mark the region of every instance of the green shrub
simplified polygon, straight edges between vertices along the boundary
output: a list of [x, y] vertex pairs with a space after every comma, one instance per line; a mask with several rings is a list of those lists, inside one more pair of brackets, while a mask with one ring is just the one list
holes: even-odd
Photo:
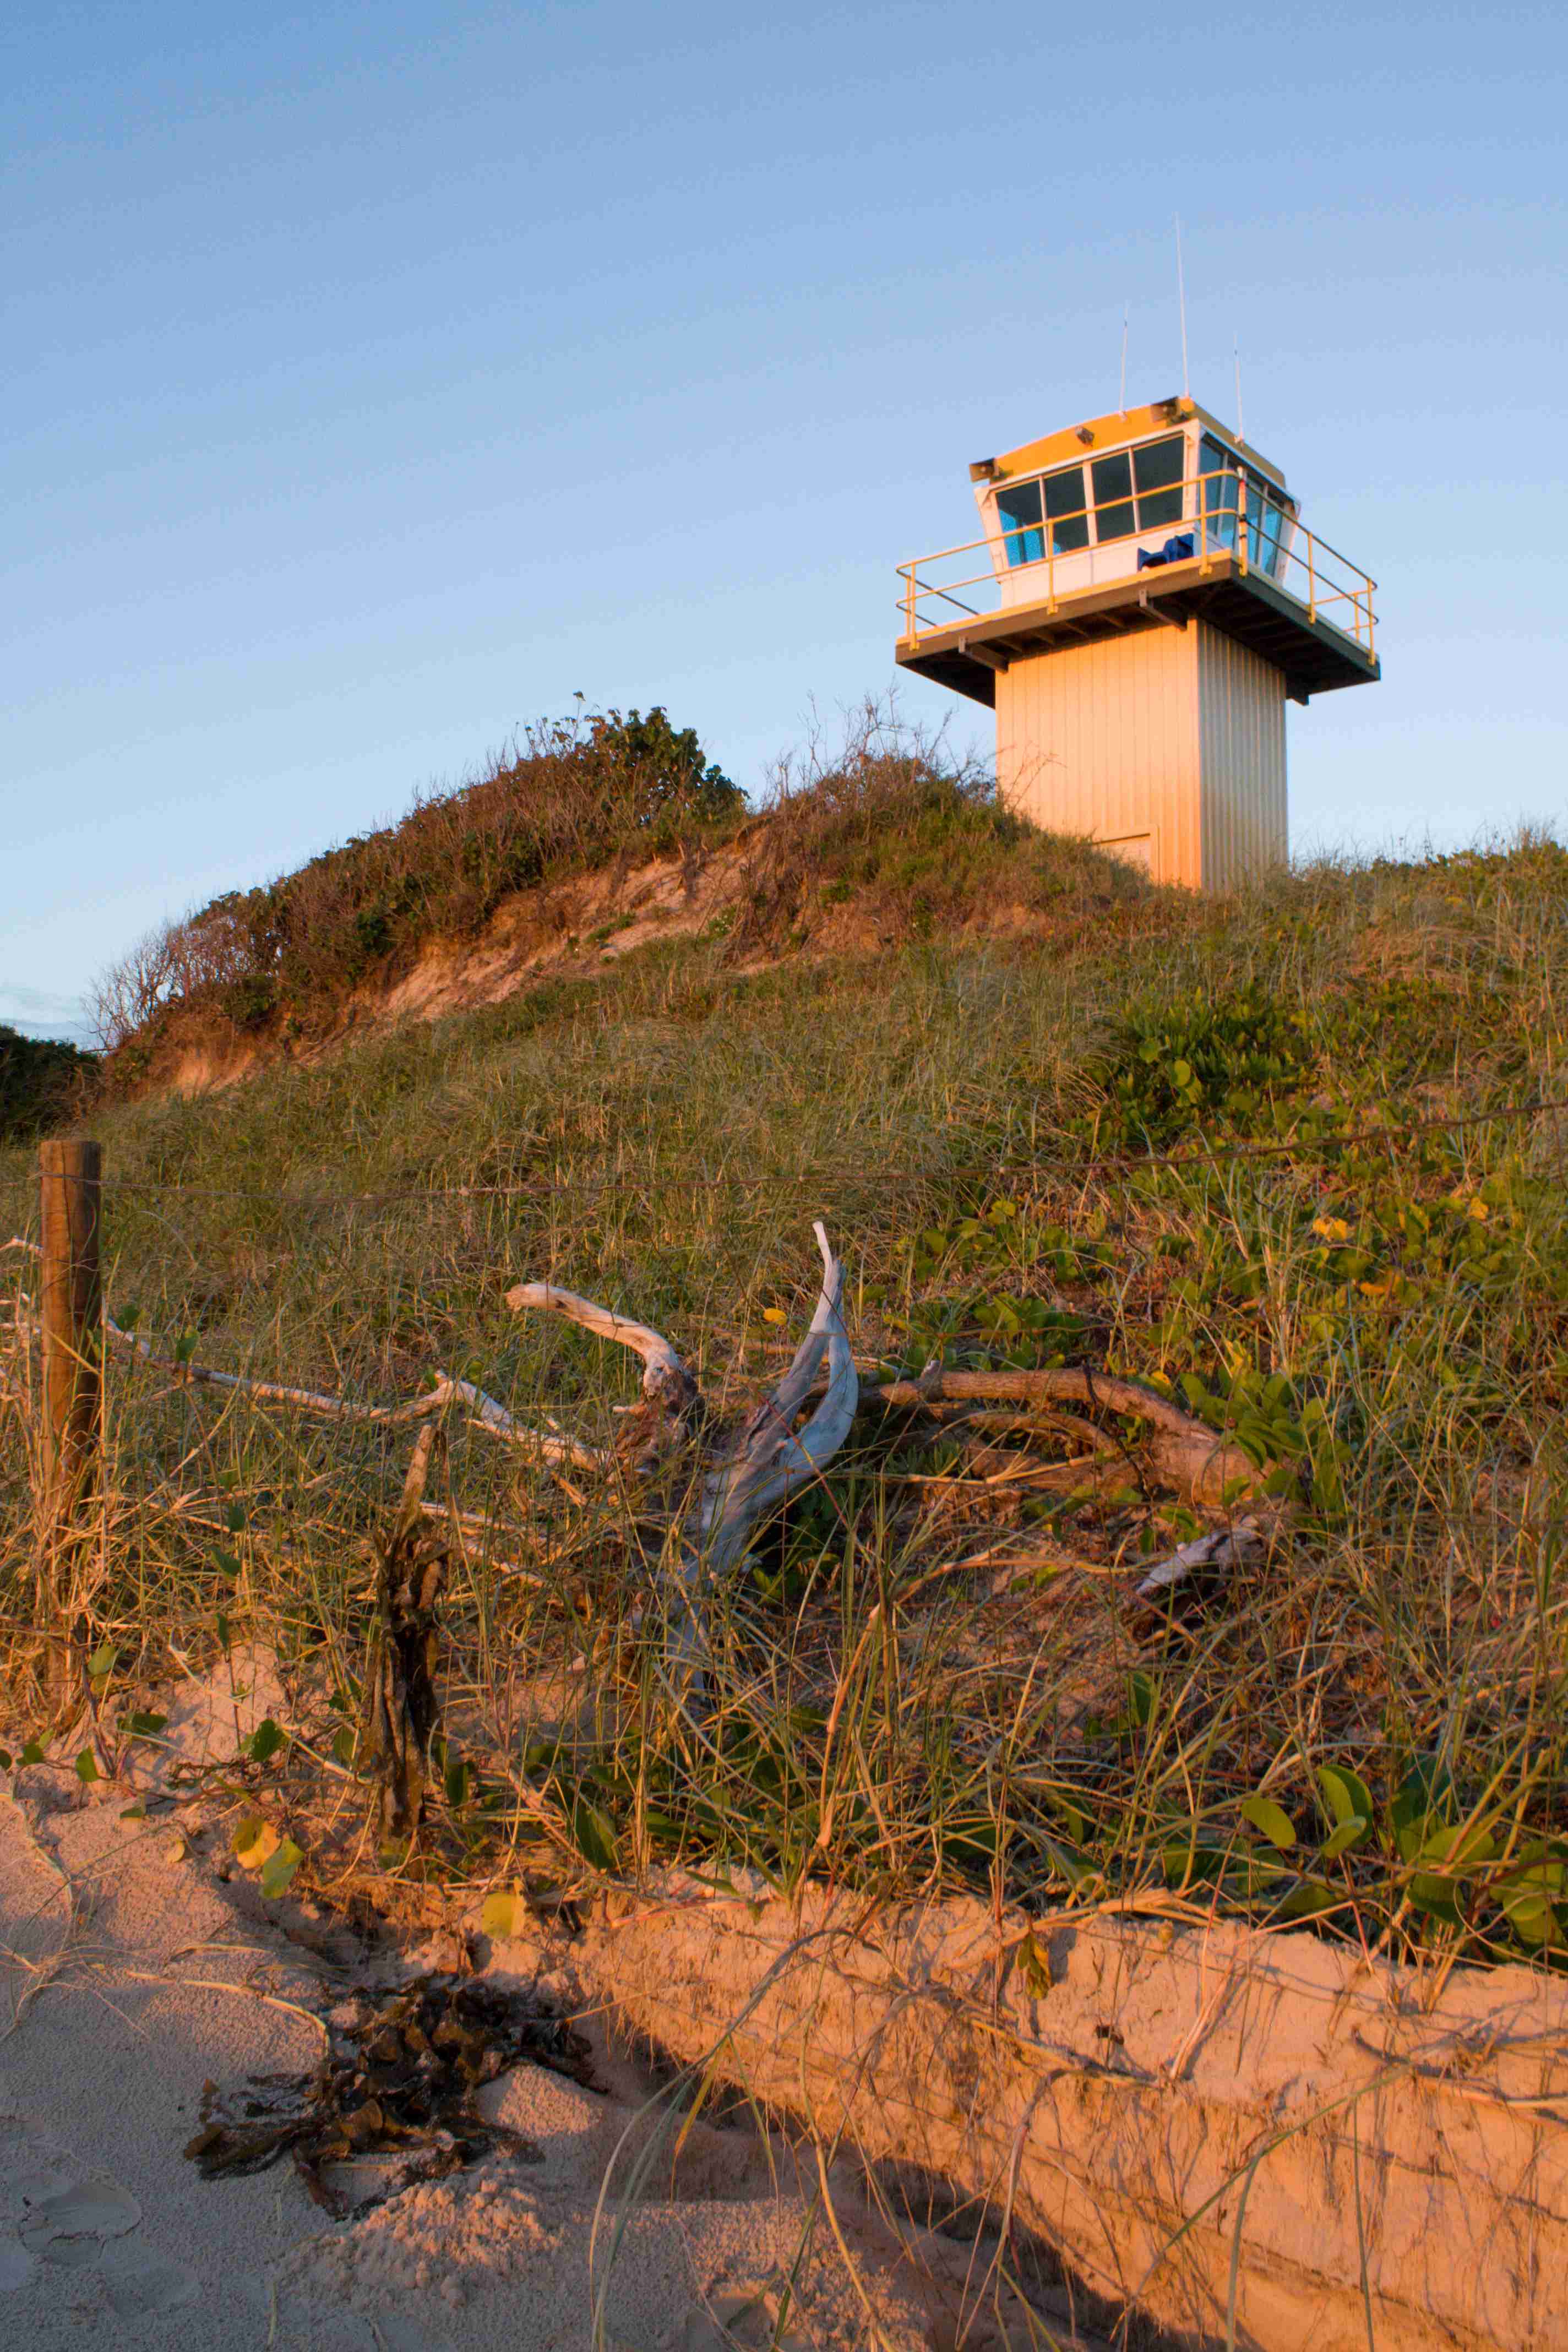
[[1189, 1125], [1222, 1117], [1245, 1122], [1276, 1089], [1294, 1085], [1310, 1057], [1300, 1013], [1290, 1013], [1279, 998], [1250, 982], [1226, 997], [1211, 997], [1199, 989], [1189, 997], [1136, 1012], [1116, 1032], [1110, 1076], [1112, 1097], [1123, 1131], [1135, 1139], [1159, 1142]]
[[267, 974], [254, 973], [229, 983], [223, 995], [223, 1006], [229, 1018], [240, 1028], [258, 1028], [268, 1021], [276, 1006], [278, 992], [276, 982]]
[[67, 1117], [81, 1098], [99, 1066], [98, 1057], [65, 1041], [31, 1039], [5, 1024], [0, 1024], [0, 1141], [26, 1141]]

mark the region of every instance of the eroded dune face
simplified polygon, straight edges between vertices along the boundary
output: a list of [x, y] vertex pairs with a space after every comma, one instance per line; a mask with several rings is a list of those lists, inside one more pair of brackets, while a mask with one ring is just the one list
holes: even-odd
[[[1320, 1938], [1185, 1917], [1169, 1896], [1055, 1925], [967, 1900], [880, 1906], [816, 1888], [788, 1903], [743, 1873], [727, 1889], [672, 1873], [588, 1904], [575, 1925], [529, 1921], [511, 1941], [487, 1935], [479, 1902], [434, 1938], [345, 1932], [313, 1904], [268, 1899], [236, 1855], [222, 1793], [199, 1769], [232, 1757], [262, 1709], [290, 1723], [289, 1695], [267, 1653], [240, 1651], [170, 1706], [169, 1748], [129, 1809], [126, 1788], [33, 1765], [0, 1810], [0, 2024], [9, 2026], [0, 2103], [0, 2290], [7, 2339], [54, 2352], [83, 2329], [156, 2326], [174, 2352], [249, 2342], [270, 2323], [345, 2348], [369, 2318], [404, 2352], [585, 2343], [593, 2296], [603, 2287], [611, 2343], [714, 2352], [722, 2343], [859, 2347], [872, 2312], [883, 2343], [911, 2352], [948, 2344], [1015, 2228], [1031, 2248], [1030, 2301], [1089, 2342], [1131, 2305], [1154, 2327], [1289, 2351], [1361, 2352], [1370, 2308], [1377, 2344], [1402, 2352], [1495, 2343], [1546, 2347], [1568, 2336], [1568, 2155], [1562, 2126], [1568, 1990], [1536, 1969], [1394, 1969]], [[308, 2072], [356, 1989], [404, 1983], [459, 1953], [497, 1990], [533, 1988], [587, 2036], [592, 2082], [516, 2064], [479, 2095], [498, 2145], [448, 2176], [387, 2191], [384, 2169], [342, 2168], [345, 2219], [329, 2227], [290, 2168], [205, 2184], [183, 2157], [209, 2079]], [[994, 2312], [972, 2341], [1000, 2347]]]
[[[389, 2188], [384, 2154], [331, 2168], [345, 2218], [329, 2221], [289, 2162], [207, 2181], [184, 2156], [210, 2082], [309, 2077], [334, 2025], [458, 1953], [489, 1949], [474, 1933], [370, 1938], [306, 1903], [267, 1900], [236, 1855], [224, 1805], [175, 1769], [222, 1766], [262, 1718], [298, 1725], [271, 1657], [237, 1644], [229, 1664], [170, 1696], [164, 1747], [133, 1790], [37, 1765], [0, 1804], [0, 2034], [6, 2032], [0, 2089], [0, 2340], [38, 2352], [155, 2341], [167, 2352], [237, 2352], [265, 2342], [342, 2352], [371, 2343], [406, 2352], [574, 2352], [600, 2339], [618, 2352], [861, 2352], [869, 2325], [888, 2352], [923, 2352], [955, 2342], [970, 2303], [971, 2244], [938, 2239], [919, 2257], [875, 2212], [853, 2166], [832, 2166], [830, 2228], [816, 2156], [733, 2103], [694, 2118], [670, 2099], [672, 2071], [628, 2037], [571, 1968], [568, 1938], [494, 1947], [488, 1969], [456, 1979], [502, 2001], [521, 1981], [578, 2011], [592, 2084], [522, 2062], [477, 2095], [497, 2145], [444, 2177]], [[1004, 2352], [989, 2305], [963, 2336], [981, 2352]], [[146, 1814], [127, 1819], [126, 1796], [139, 1791]]]
[[811, 1893], [797, 1906], [765, 1899], [762, 1885], [728, 1901], [690, 1885], [607, 1924], [592, 1963], [636, 2024], [692, 2063], [719, 2050], [719, 2066], [758, 2098], [810, 2114], [814, 2128], [1005, 2205], [1056, 2249], [1106, 2315], [1133, 2300], [1155, 2323], [1219, 2339], [1234, 2316], [1239, 2340], [1284, 2351], [1361, 2352], [1371, 2308], [1378, 2347], [1424, 2352], [1459, 2344], [1556, 2345], [1568, 2337], [1568, 2149], [1561, 2120], [1568, 1992], [1529, 1969], [1454, 1970], [1440, 1986], [1312, 1938], [1127, 1916], [1092, 1919], [1049, 1935], [1047, 1969], [1016, 1964], [1026, 1925], [965, 1902], [910, 1906], [868, 1923], [853, 1897]]

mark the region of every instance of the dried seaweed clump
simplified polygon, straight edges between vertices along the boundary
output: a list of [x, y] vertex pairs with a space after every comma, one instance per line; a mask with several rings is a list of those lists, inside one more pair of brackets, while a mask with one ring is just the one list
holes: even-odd
[[482, 2117], [474, 2103], [477, 2089], [521, 2062], [532, 2063], [595, 2090], [586, 2042], [541, 2000], [479, 1983], [429, 1974], [388, 1995], [358, 1994], [354, 2021], [334, 2030], [321, 2064], [311, 2074], [254, 2075], [238, 2094], [226, 2095], [210, 2080], [204, 2085], [200, 2129], [184, 2150], [208, 2179], [263, 2171], [289, 2153], [314, 2200], [336, 2219], [350, 2211], [351, 2200], [322, 2177], [328, 2167], [400, 2155], [405, 2158], [393, 2180], [378, 2195], [352, 2200], [352, 2210], [364, 2210], [413, 2183], [440, 2179], [500, 2147], [524, 2161], [539, 2161], [541, 2152], [524, 2137]]

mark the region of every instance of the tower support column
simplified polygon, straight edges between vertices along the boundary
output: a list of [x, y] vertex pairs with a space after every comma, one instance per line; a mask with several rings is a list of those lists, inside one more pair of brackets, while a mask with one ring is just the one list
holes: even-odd
[[1284, 674], [1270, 662], [1193, 614], [1182, 625], [1144, 627], [1014, 660], [995, 677], [998, 786], [1005, 803], [1046, 829], [1088, 836], [1145, 870], [1153, 880], [1211, 889], [1227, 889], [1288, 857]]

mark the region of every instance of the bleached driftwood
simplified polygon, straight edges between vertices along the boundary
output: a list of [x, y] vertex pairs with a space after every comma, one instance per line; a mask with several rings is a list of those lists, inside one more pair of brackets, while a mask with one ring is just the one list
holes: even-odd
[[1184, 1584], [1203, 1577], [1222, 1578], [1263, 1549], [1265, 1538], [1256, 1520], [1245, 1519], [1229, 1528], [1215, 1528], [1184, 1545], [1150, 1569], [1136, 1588], [1136, 1599], [1145, 1602], [1160, 1602]]
[[[150, 1342], [105, 1316], [106, 1338], [113, 1345], [174, 1378], [356, 1423], [396, 1427], [426, 1423], [458, 1407], [474, 1428], [552, 1465], [604, 1470], [616, 1459], [639, 1475], [674, 1466], [688, 1474], [670, 1519], [676, 1645], [695, 1670], [706, 1645], [701, 1608], [706, 1589], [738, 1567], [765, 1516], [816, 1475], [845, 1443], [863, 1392], [841, 1315], [844, 1271], [819, 1221], [814, 1227], [824, 1266], [823, 1286], [811, 1325], [788, 1370], [720, 1452], [704, 1461], [695, 1449], [707, 1415], [699, 1383], [668, 1339], [655, 1328], [548, 1282], [519, 1283], [506, 1296], [514, 1311], [548, 1310], [639, 1355], [644, 1365], [641, 1402], [626, 1412], [614, 1454], [522, 1423], [486, 1391], [438, 1370], [427, 1393], [395, 1404], [365, 1403], [159, 1355]], [[1156, 1476], [1199, 1504], [1228, 1503], [1257, 1474], [1243, 1453], [1156, 1390], [1137, 1380], [1073, 1366], [1037, 1370], [946, 1371], [933, 1360], [920, 1376], [870, 1386], [866, 1400], [889, 1411], [957, 1408], [976, 1427], [1047, 1418], [1092, 1445], [1092, 1456], [1030, 1468], [1032, 1481], [1069, 1485], [1098, 1454], [1102, 1464], [1124, 1450], [1114, 1434], [1061, 1407], [1068, 1403], [1137, 1420], [1143, 1427], [1141, 1453]], [[1137, 1590], [1140, 1601], [1155, 1601], [1194, 1576], [1226, 1572], [1263, 1541], [1256, 1521], [1208, 1532], [1149, 1570]], [[37, 1254], [37, 1244], [17, 1235], [0, 1249]], [[794, 1424], [815, 1395], [815, 1409], [798, 1432]], [[1015, 1408], [1011, 1413], [973, 1410], [983, 1402]]]
[[[262, 1402], [290, 1405], [303, 1411], [357, 1424], [396, 1428], [428, 1421], [455, 1405], [464, 1408], [469, 1425], [510, 1445], [532, 1453], [549, 1465], [596, 1469], [605, 1466], [605, 1455], [577, 1441], [531, 1428], [478, 1386], [437, 1370], [429, 1391], [395, 1404], [371, 1403], [217, 1370], [196, 1361], [159, 1354], [149, 1340], [120, 1324], [105, 1310], [104, 1328], [107, 1343], [136, 1358], [149, 1369], [165, 1371], [183, 1383], [247, 1394]], [[0, 1249], [39, 1255], [37, 1244], [13, 1236]], [[38, 1318], [22, 1307], [15, 1319], [17, 1328], [37, 1329]]]
[[[671, 1521], [675, 1581], [670, 1595], [675, 1655], [698, 1688], [707, 1643], [703, 1601], [706, 1591], [742, 1560], [760, 1521], [797, 1489], [817, 1477], [848, 1436], [859, 1398], [859, 1383], [842, 1315], [844, 1266], [831, 1250], [823, 1223], [813, 1226], [824, 1268], [821, 1294], [810, 1326], [785, 1375], [752, 1412], [727, 1446], [694, 1481]], [[515, 1310], [545, 1308], [640, 1354], [645, 1363], [642, 1418], [624, 1433], [619, 1450], [645, 1467], [693, 1441], [704, 1420], [701, 1395], [693, 1375], [664, 1335], [548, 1283], [525, 1283], [506, 1294]], [[826, 1358], [826, 1385], [804, 1426], [795, 1429]]]
[[507, 1293], [507, 1303], [515, 1312], [536, 1308], [552, 1311], [605, 1339], [631, 1349], [644, 1360], [643, 1404], [626, 1414], [616, 1451], [640, 1467], [650, 1468], [661, 1454], [683, 1445], [700, 1415], [701, 1399], [696, 1381], [669, 1341], [654, 1328], [620, 1316], [575, 1293], [544, 1282], [519, 1284]]
[[[736, 1564], [744, 1553], [756, 1521], [802, 1485], [813, 1479], [847, 1438], [859, 1400], [858, 1379], [842, 1316], [843, 1265], [832, 1253], [822, 1223], [813, 1225], [824, 1265], [823, 1286], [813, 1320], [786, 1375], [747, 1418], [727, 1458], [705, 1482], [699, 1524], [701, 1550], [710, 1570], [719, 1574]], [[793, 1429], [826, 1354], [827, 1388], [797, 1436]]]

